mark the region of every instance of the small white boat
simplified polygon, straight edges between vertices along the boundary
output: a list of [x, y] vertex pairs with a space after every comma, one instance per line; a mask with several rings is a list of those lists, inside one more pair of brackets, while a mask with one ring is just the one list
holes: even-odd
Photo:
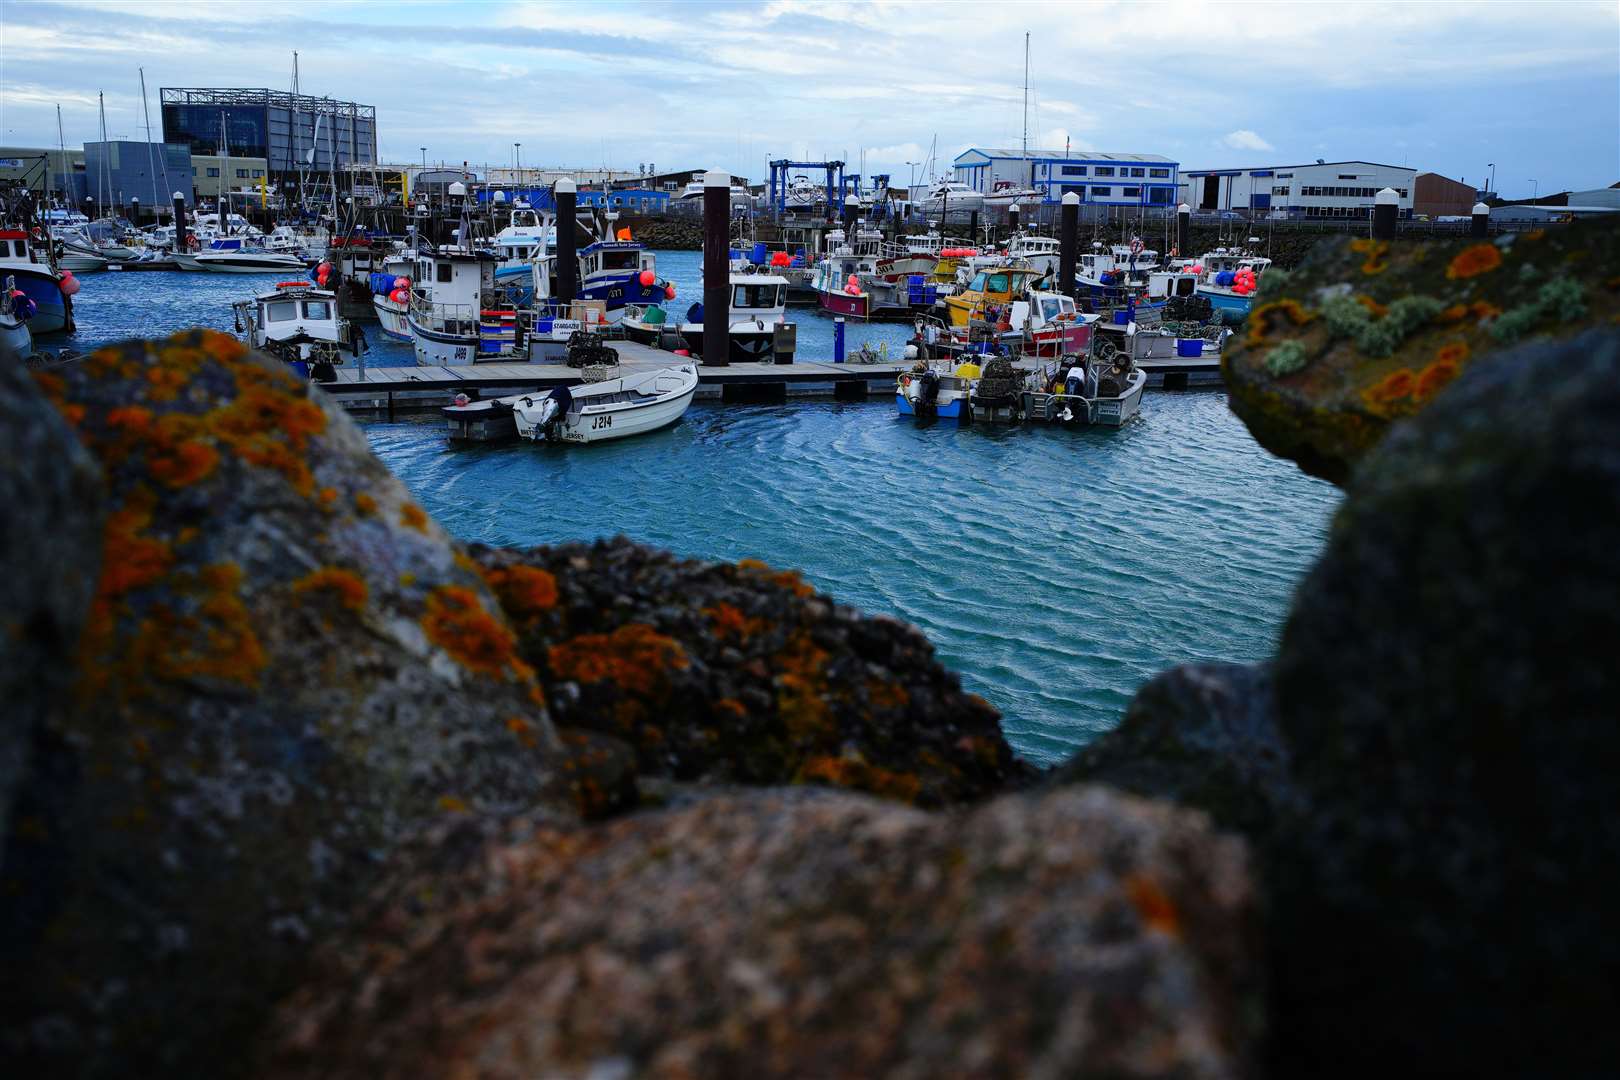
[[578, 443], [600, 442], [658, 430], [679, 420], [691, 404], [699, 381], [695, 365], [687, 364], [570, 388], [560, 386], [544, 396], [524, 395], [511, 403], [518, 436], [529, 439]]
[[995, 182], [993, 190], [984, 196], [984, 206], [996, 209], [1008, 209], [1015, 205], [1040, 203], [1042, 196], [1041, 192], [1033, 187], [1017, 187], [1012, 180], [1000, 180]]
[[33, 352], [32, 338], [25, 312], [30, 303], [24, 293], [17, 289], [14, 275], [5, 277], [0, 292], [0, 366], [20, 366]]
[[982, 209], [985, 204], [985, 196], [967, 185], [956, 181], [944, 181], [937, 184], [922, 202], [923, 212], [928, 215], [939, 215], [943, 218], [952, 215], [964, 216]]
[[220, 273], [302, 273], [306, 268], [305, 260], [295, 254], [270, 252], [258, 246], [254, 241], [238, 237], [219, 237], [212, 241], [209, 247], [190, 255], [180, 254], [175, 255], [176, 262], [186, 269]]
[[601, 442], [656, 431], [677, 422], [691, 404], [699, 381], [695, 364], [686, 364], [572, 387], [560, 386], [549, 391], [454, 405], [444, 409], [452, 438], [486, 438], [502, 430], [509, 416], [520, 438], [569, 443]]
[[305, 378], [313, 372], [319, 381], [329, 381], [334, 377], [329, 366], [341, 363], [340, 351], [356, 353], [363, 350], [363, 340], [352, 325], [339, 315], [336, 294], [303, 281], [279, 282], [276, 288], [233, 304], [237, 332], [243, 334], [253, 348], [269, 352], [287, 361]]

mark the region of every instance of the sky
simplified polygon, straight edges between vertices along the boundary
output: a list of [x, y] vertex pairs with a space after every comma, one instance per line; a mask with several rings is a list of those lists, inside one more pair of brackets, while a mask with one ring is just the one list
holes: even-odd
[[947, 172], [951, 159], [969, 146], [1019, 147], [1024, 121], [1024, 34], [1030, 35], [1029, 138], [1031, 146], [1164, 155], [1188, 169], [1357, 159], [1403, 165], [1481, 184], [1495, 161], [1497, 190], [1507, 198], [1610, 185], [1620, 179], [1620, 3], [1607, 2], [1277, 3], [766, 0], [762, 2], [457, 2], [0, 0], [0, 145], [55, 146], [58, 103], [69, 147], [97, 138], [97, 92], [104, 92], [110, 137], [144, 138], [138, 69], [144, 68], [155, 133], [160, 86], [289, 88], [296, 48], [303, 92], [375, 105], [384, 162], [434, 161], [508, 165], [519, 142], [523, 164], [625, 170], [718, 168], [762, 182], [771, 157], [842, 160], [907, 181]]

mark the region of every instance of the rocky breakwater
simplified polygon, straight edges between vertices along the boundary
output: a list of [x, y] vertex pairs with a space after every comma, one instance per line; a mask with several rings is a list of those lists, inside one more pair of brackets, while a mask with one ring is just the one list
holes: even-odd
[[36, 1075], [609, 1075], [1007, 1072], [1223, 1077], [1249, 1072], [1256, 1042], [1255, 911], [1242, 842], [1213, 833], [1204, 816], [1097, 790], [1029, 794], [991, 708], [964, 692], [912, 628], [844, 610], [789, 572], [684, 562], [622, 542], [518, 552], [465, 550], [437, 529], [323, 395], [217, 333], [106, 348], [78, 362], [0, 384], [11, 454], [2, 465], [24, 527], [0, 549], [18, 607], [0, 672], [25, 709], [7, 718], [4, 849], [0, 872], [1, 1035], [7, 1058]]
[[[1620, 641], [1620, 592], [1612, 561], [1620, 539], [1620, 333], [1614, 325], [1615, 233], [1610, 225], [1498, 244], [1437, 245], [1425, 252], [1344, 245], [1303, 271], [1257, 320], [1263, 340], [1232, 358], [1233, 406], [1266, 442], [1315, 471], [1346, 478], [1346, 496], [1321, 559], [1301, 585], [1274, 659], [1260, 667], [1204, 666], [1175, 669], [1142, 689], [1122, 725], [1067, 765], [1056, 782], [1100, 782], [1202, 808], [1253, 842], [1267, 906], [1272, 1075], [1367, 1076], [1392, 1065], [1423, 1075], [1599, 1076], [1610, 1071], [1620, 1049], [1611, 1020], [1620, 1002], [1620, 950], [1610, 924], [1620, 896], [1620, 796], [1612, 779], [1620, 751], [1613, 642]], [[1359, 344], [1315, 326], [1340, 299], [1367, 312]], [[1376, 301], [1361, 290], [1387, 277], [1429, 281], [1424, 310], [1387, 295]], [[1287, 340], [1301, 343], [1304, 367], [1265, 364]], [[1366, 355], [1379, 318], [1406, 328]], [[1562, 296], [1556, 317], [1544, 297]]]

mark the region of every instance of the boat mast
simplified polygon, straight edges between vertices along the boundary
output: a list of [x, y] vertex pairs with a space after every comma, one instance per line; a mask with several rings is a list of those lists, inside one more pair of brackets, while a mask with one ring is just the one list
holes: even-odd
[[104, 94], [98, 90], [98, 103], [101, 144], [100, 156], [97, 173], [97, 219], [103, 216], [104, 189], [108, 152], [107, 153], [104, 99]]
[[158, 161], [161, 165], [164, 182], [164, 196], [160, 197], [156, 189], [157, 181], [157, 169], [153, 164], [154, 151], [151, 136], [151, 128], [143, 68], [137, 68], [139, 72], [149, 160], [149, 175], [153, 188], [151, 204], [155, 221], [160, 220], [160, 209], [164, 204], [167, 194], [170, 190], [165, 160], [162, 155], [157, 155]]
[[300, 93], [298, 58], [298, 52], [293, 50], [292, 104], [291, 111], [292, 150], [297, 159], [298, 179], [298, 213], [302, 216], [306, 179], [303, 156], [297, 152], [300, 135], [297, 106]]
[[[59, 103], [56, 107], [59, 135], [59, 156], [57, 162], [58, 167], [62, 169], [65, 177], [69, 171], [66, 166], [65, 149], [65, 139], [63, 135], [61, 112]], [[49, 178], [46, 183], [49, 187]], [[59, 196], [64, 193], [58, 192]]]
[[221, 159], [216, 211], [217, 215], [217, 231], [228, 237], [230, 232], [224, 187], [225, 177], [229, 162], [228, 131], [224, 109], [220, 111]]
[[1026, 30], [1025, 41], [1023, 100], [1023, 118], [1021, 150], [1026, 161], [1028, 156], [1028, 101], [1029, 79], [1029, 47], [1030, 35]]

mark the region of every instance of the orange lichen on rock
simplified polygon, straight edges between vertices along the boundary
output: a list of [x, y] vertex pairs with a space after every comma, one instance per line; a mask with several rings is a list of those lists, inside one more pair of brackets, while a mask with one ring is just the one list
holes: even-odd
[[1274, 328], [1273, 316], [1284, 316], [1293, 326], [1304, 326], [1319, 317], [1317, 313], [1307, 311], [1297, 300], [1284, 299], [1260, 305], [1251, 312], [1249, 318], [1249, 331], [1245, 341], [1250, 348], [1263, 345]]
[[1382, 318], [1388, 314], [1388, 307], [1380, 303], [1372, 297], [1364, 294], [1355, 295], [1355, 300], [1363, 306], [1373, 318]]
[[1387, 374], [1383, 379], [1362, 391], [1362, 399], [1368, 406], [1381, 415], [1388, 415], [1395, 404], [1411, 397], [1416, 388], [1417, 381], [1410, 369], [1402, 368]]
[[108, 427], [134, 437], [145, 436], [152, 425], [153, 415], [151, 410], [143, 406], [133, 405], [112, 408], [106, 415], [105, 420]]
[[909, 693], [904, 686], [875, 679], [868, 679], [866, 683], [867, 699], [872, 707], [880, 709], [898, 709], [906, 707], [909, 702]]
[[1144, 925], [1150, 929], [1171, 936], [1179, 937], [1181, 933], [1181, 920], [1175, 905], [1163, 888], [1153, 879], [1143, 874], [1134, 874], [1126, 880], [1127, 895]]
[[1469, 246], [1453, 258], [1448, 266], [1446, 274], [1448, 279], [1456, 280], [1467, 279], [1496, 269], [1502, 265], [1502, 255], [1494, 243], [1486, 242]]
[[377, 505], [375, 499], [370, 495], [364, 492], [358, 492], [353, 499], [357, 513], [363, 516], [368, 516], [375, 513]]
[[789, 733], [799, 740], [818, 741], [832, 733], [831, 712], [826, 696], [829, 686], [825, 671], [829, 654], [814, 643], [808, 634], [801, 631], [794, 634], [788, 645], [774, 660], [778, 673], [776, 699], [779, 713]]
[[1389, 267], [1386, 260], [1391, 246], [1387, 241], [1364, 238], [1359, 238], [1350, 242], [1351, 251], [1361, 254], [1365, 254], [1366, 258], [1361, 268], [1364, 275], [1375, 275], [1383, 272]]
[[1467, 346], [1459, 343], [1442, 348], [1438, 359], [1429, 365], [1418, 375], [1413, 393], [1414, 399], [1420, 403], [1427, 401], [1458, 376], [1461, 369], [1461, 364], [1468, 354]]
[[881, 768], [854, 757], [815, 756], [806, 759], [795, 778], [797, 782], [820, 782], [839, 787], [863, 791], [904, 802], [914, 801], [920, 789], [920, 781], [917, 776]]
[[722, 602], [715, 606], [702, 608], [702, 613], [710, 619], [713, 632], [721, 640], [731, 639], [740, 643], [746, 641], [765, 629], [769, 625], [765, 620], [744, 615], [742, 611], [730, 603]]
[[148, 444], [147, 469], [153, 477], [171, 488], [182, 488], [197, 483], [212, 473], [220, 460], [218, 452], [212, 444], [204, 418], [181, 413], [172, 413], [162, 417], [151, 427]]
[[176, 399], [180, 390], [189, 382], [188, 376], [181, 371], [166, 367], [152, 367], [147, 370], [145, 378], [149, 385], [146, 396], [150, 400], [156, 402], [170, 402]]
[[295, 582], [293, 588], [294, 594], [305, 594], [315, 592], [324, 592], [335, 596], [343, 607], [356, 612], [362, 610], [368, 599], [369, 591], [365, 580], [351, 570], [334, 567], [329, 567], [316, 570]]
[[505, 725], [518, 739], [523, 745], [531, 747], [537, 744], [537, 740], [533, 723], [521, 716], [512, 716], [505, 721]]
[[499, 600], [504, 611], [511, 617], [531, 619], [555, 607], [558, 599], [558, 591], [555, 576], [548, 571], [519, 564], [491, 568], [479, 567], [480, 574]]
[[401, 508], [400, 520], [402, 524], [419, 532], [427, 533], [428, 516], [420, 507], [413, 503], [406, 503]]
[[466, 587], [446, 585], [437, 588], [429, 595], [422, 625], [429, 639], [469, 670], [493, 678], [526, 681], [533, 677], [533, 670], [519, 658], [513, 633], [505, 623], [486, 611], [476, 594]]
[[586, 683], [609, 680], [624, 690], [643, 695], [651, 694], [663, 684], [667, 670], [687, 668], [691, 661], [681, 644], [644, 623], [628, 623], [607, 634], [585, 634], [550, 647], [547, 654], [549, 667], [556, 677]]
[[142, 535], [151, 524], [155, 500], [150, 491], [137, 487], [123, 507], [110, 514], [103, 531], [103, 569], [97, 592], [100, 598], [111, 599], [152, 583], [166, 574], [175, 557], [168, 542]]
[[131, 649], [138, 666], [169, 680], [186, 680], [201, 677], [256, 686], [267, 659], [239, 593], [243, 572], [237, 564], [225, 563], [206, 566], [178, 584], [183, 591], [200, 593], [201, 599], [194, 616], [172, 615], [166, 619], [154, 616], [144, 620]]

